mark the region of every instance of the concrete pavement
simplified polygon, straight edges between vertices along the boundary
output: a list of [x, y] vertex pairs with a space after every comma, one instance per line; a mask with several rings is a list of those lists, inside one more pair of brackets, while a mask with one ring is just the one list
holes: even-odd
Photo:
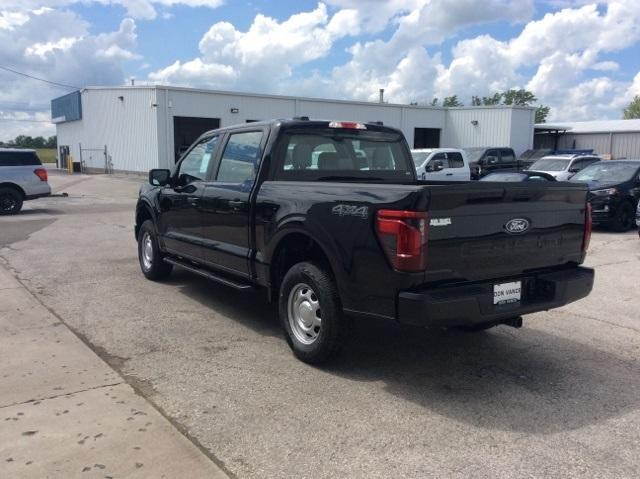
[[[596, 229], [586, 264], [597, 268], [594, 293], [582, 301], [548, 312], [526, 316], [522, 330], [500, 327], [478, 334], [403, 328], [393, 323], [358, 322], [354, 337], [338, 361], [323, 368], [310, 367], [294, 359], [283, 338], [274, 309], [261, 294], [238, 293], [177, 269], [165, 282], [146, 281], [139, 269], [133, 232], [134, 211], [139, 182], [108, 176], [52, 175], [51, 182], [56, 192], [68, 191], [69, 198], [50, 198], [25, 203], [24, 215], [0, 218], [0, 257], [13, 267], [29, 291], [79, 334], [130, 384], [238, 478], [457, 478], [571, 477], [580, 478], [639, 478], [640, 474], [640, 306], [640, 242], [635, 231], [623, 235]], [[5, 423], [0, 415], [0, 432]]]
[[157, 411], [46, 308], [0, 263], [0, 418], [0, 478], [115, 478], [119, 477], [136, 478], [223, 478], [227, 477], [205, 454], [175, 429], [173, 425]]

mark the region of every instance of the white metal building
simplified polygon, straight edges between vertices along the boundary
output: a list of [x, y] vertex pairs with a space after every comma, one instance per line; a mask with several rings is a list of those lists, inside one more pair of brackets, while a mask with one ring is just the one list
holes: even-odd
[[619, 158], [640, 159], [640, 119], [631, 119], [627, 120], [614, 120], [550, 123], [535, 124], [535, 148], [564, 149], [592, 149], [597, 153], [614, 159]]
[[363, 121], [379, 121], [402, 130], [411, 147], [465, 147], [480, 146], [513, 147], [517, 154], [533, 146], [534, 108], [501, 106], [448, 108], [308, 98], [203, 90], [163, 86], [126, 86], [122, 87], [92, 87], [52, 100], [52, 118], [55, 122], [59, 151], [68, 151], [76, 162], [82, 160], [87, 170], [104, 171], [145, 172], [153, 168], [171, 167], [182, 152], [203, 132], [215, 128], [259, 120], [305, 116], [316, 119], [337, 119]]

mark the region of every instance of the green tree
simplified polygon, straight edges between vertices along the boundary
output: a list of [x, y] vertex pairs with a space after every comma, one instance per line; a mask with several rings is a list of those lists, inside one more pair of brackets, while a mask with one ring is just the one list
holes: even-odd
[[543, 105], [539, 105], [541, 106], [538, 106], [535, 112], [535, 123], [545, 123], [548, 115], [550, 111], [550, 107]]
[[640, 119], [640, 95], [636, 95], [633, 100], [629, 103], [628, 107], [623, 111], [623, 119]]
[[439, 100], [437, 97], [434, 97], [431, 102], [430, 105], [431, 106], [438, 106]]
[[524, 106], [528, 106], [532, 104], [537, 102], [537, 98], [532, 92], [522, 89], [514, 90], [516, 89], [510, 89], [502, 94], [503, 98], [503, 104], [508, 105]]
[[463, 102], [462, 104], [458, 99], [457, 95], [452, 95], [454, 96], [445, 97], [443, 101], [443, 106], [446, 107], [458, 107], [463, 106]]
[[482, 105], [482, 101], [480, 97], [475, 95], [474, 94], [471, 98], [471, 106], [480, 106]]
[[54, 134], [54, 136], [50, 136], [46, 141], [45, 146], [45, 148], [54, 149], [58, 148], [57, 147], [57, 138]]
[[502, 99], [505, 94], [497, 92], [492, 95], [493, 96], [486, 97], [482, 97], [482, 104], [486, 106], [497, 105], [499, 105]]

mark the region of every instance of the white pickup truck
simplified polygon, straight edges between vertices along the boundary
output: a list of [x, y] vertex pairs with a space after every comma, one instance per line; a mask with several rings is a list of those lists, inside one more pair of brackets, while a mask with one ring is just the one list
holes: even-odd
[[431, 148], [429, 149], [412, 149], [411, 153], [416, 169], [417, 176], [419, 180], [442, 181], [469, 181], [471, 178], [471, 172], [470, 167], [463, 150], [450, 148]]
[[48, 172], [43, 166], [35, 150], [23, 149], [0, 148], [0, 215], [6, 215], [17, 214], [21, 209], [24, 201], [51, 195], [51, 189], [48, 183]]

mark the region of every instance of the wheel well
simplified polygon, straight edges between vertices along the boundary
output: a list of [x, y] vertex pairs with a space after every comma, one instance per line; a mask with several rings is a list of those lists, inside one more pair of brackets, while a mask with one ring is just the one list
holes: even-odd
[[135, 233], [135, 237], [138, 238], [138, 234], [141, 226], [147, 220], [153, 220], [152, 214], [148, 207], [146, 206], [141, 206], [138, 210], [136, 214]]
[[328, 258], [318, 243], [311, 238], [301, 233], [291, 233], [282, 239], [278, 245], [272, 258], [270, 271], [271, 277], [271, 285], [272, 299], [276, 298], [283, 279], [288, 270], [294, 265], [300, 262], [309, 261], [314, 263], [322, 267], [334, 278], [334, 275]]
[[23, 189], [19, 186], [13, 183], [0, 183], [0, 188], [10, 188], [15, 190], [20, 193], [23, 199], [27, 196], [26, 195]]

